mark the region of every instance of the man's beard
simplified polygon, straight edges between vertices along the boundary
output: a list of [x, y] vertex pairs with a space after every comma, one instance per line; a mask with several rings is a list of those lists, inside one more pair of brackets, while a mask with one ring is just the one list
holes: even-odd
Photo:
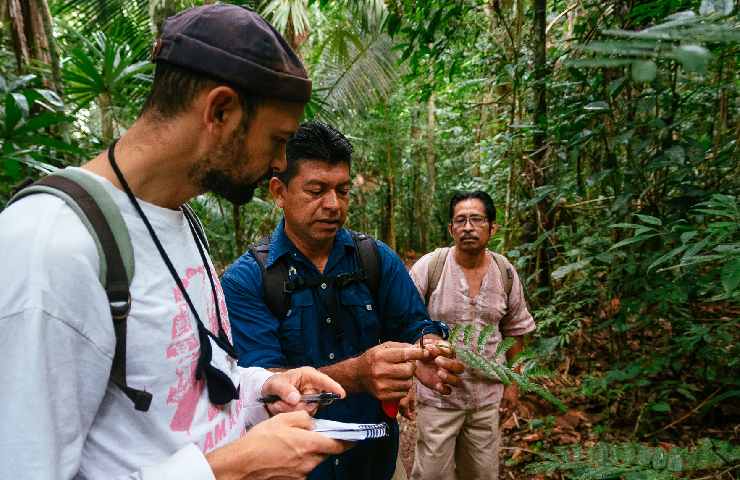
[[206, 171], [201, 180], [202, 187], [238, 206], [251, 201], [257, 188], [262, 181], [264, 177], [252, 183], [244, 182], [238, 182], [222, 171], [214, 169]]
[[203, 190], [211, 192], [238, 206], [245, 204], [252, 199], [257, 188], [269, 175], [265, 175], [255, 180], [239, 179], [232, 171], [237, 170], [241, 163], [251, 163], [248, 153], [243, 147], [246, 134], [247, 126], [243, 126], [234, 132], [230, 138], [213, 153], [199, 163], [190, 174], [195, 177]]

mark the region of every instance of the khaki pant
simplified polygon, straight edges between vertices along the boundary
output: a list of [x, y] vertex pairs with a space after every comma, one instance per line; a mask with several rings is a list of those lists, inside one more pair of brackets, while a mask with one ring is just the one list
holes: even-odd
[[477, 409], [465, 410], [441, 409], [426, 405], [417, 405], [417, 439], [411, 480], [498, 480], [499, 448], [500, 437], [499, 428], [499, 404], [494, 404]]
[[407, 476], [405, 470], [401, 457], [401, 452], [399, 447], [399, 452], [397, 457], [396, 468], [395, 472], [391, 480], [407, 480]]

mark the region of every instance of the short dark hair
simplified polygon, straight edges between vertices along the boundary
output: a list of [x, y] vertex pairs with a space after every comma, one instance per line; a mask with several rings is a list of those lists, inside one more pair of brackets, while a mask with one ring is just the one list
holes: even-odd
[[287, 185], [292, 178], [297, 174], [300, 162], [306, 160], [321, 160], [333, 165], [344, 163], [351, 167], [351, 159], [353, 148], [349, 140], [333, 126], [320, 121], [313, 120], [303, 123], [289, 139], [286, 146], [287, 169], [276, 176]]
[[454, 193], [450, 201], [449, 208], [449, 218], [451, 222], [453, 218], [455, 206], [462, 201], [472, 199], [477, 199], [481, 201], [484, 206], [486, 215], [491, 223], [495, 222], [496, 218], [496, 211], [494, 203], [490, 195], [484, 191], [480, 190], [474, 191], [459, 191]]
[[189, 108], [196, 97], [206, 88], [213, 88], [219, 85], [227, 85], [238, 92], [243, 110], [246, 114], [245, 121], [252, 117], [259, 104], [263, 102], [263, 98], [246, 94], [237, 87], [219, 79], [172, 64], [160, 61], [156, 65], [153, 82], [147, 99], [142, 110], [142, 114], [152, 112], [166, 119], [174, 117]]

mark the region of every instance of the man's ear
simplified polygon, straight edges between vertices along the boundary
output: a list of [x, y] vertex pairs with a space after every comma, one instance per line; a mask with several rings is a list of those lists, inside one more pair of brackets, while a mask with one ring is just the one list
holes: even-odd
[[499, 228], [499, 225], [495, 223], [491, 223], [490, 226], [490, 237], [496, 236], [495, 235]]
[[452, 227], [452, 223], [448, 223], [447, 230], [448, 228], [448, 232], [453, 239], [454, 239], [454, 237]]
[[238, 93], [233, 89], [227, 86], [221, 85], [206, 92], [204, 100], [204, 107], [202, 111], [202, 121], [208, 131], [216, 133], [224, 130], [230, 132], [242, 121], [242, 115], [247, 114], [242, 109]]
[[281, 180], [276, 177], [272, 177], [269, 182], [269, 190], [276, 204], [280, 208], [284, 208], [285, 200], [285, 196], [287, 191], [287, 187]]

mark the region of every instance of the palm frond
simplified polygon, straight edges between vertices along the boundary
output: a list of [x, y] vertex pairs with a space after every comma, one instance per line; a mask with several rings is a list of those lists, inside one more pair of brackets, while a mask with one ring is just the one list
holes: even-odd
[[308, 4], [306, 0], [270, 0], [261, 12], [264, 17], [283, 35], [287, 35], [290, 28], [292, 28], [292, 34], [298, 37], [303, 35], [309, 31], [310, 23], [308, 13]]

